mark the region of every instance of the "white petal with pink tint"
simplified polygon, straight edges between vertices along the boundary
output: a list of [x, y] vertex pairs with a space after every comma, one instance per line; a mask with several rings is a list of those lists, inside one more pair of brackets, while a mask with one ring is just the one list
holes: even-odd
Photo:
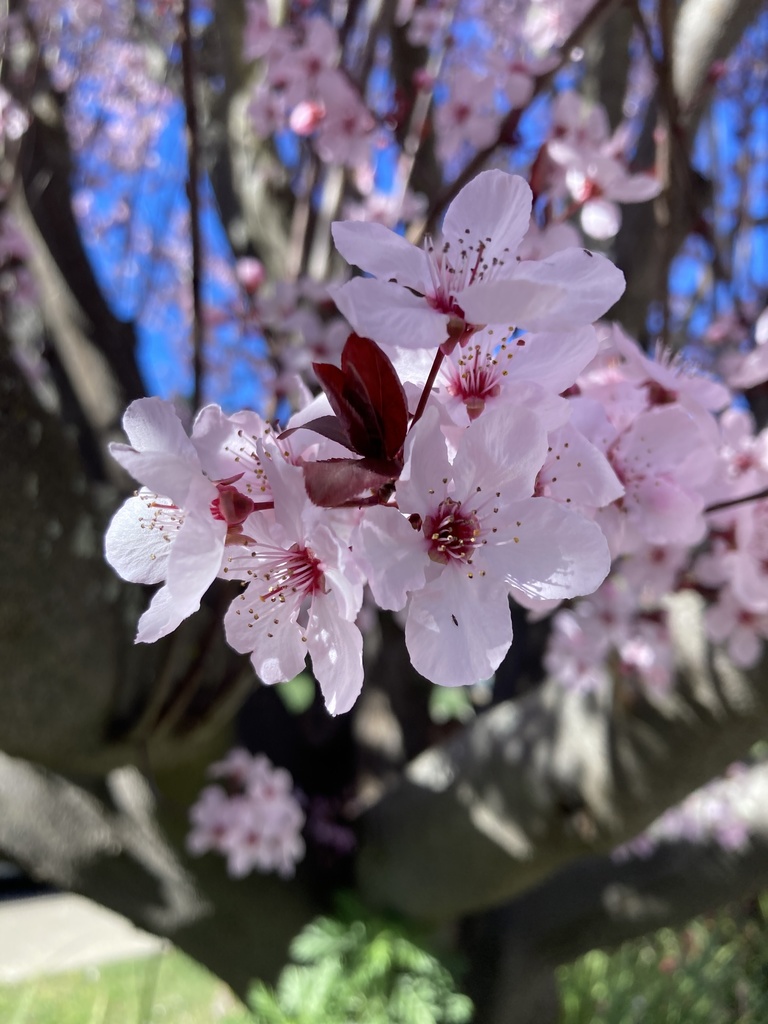
[[304, 669], [307, 651], [307, 642], [301, 638], [305, 635], [297, 623], [284, 613], [276, 616], [272, 604], [261, 600], [259, 589], [251, 585], [233, 601], [224, 619], [227, 641], [238, 653], [249, 653], [257, 674], [265, 684], [272, 684], [292, 679]]
[[105, 555], [107, 560], [123, 579], [136, 583], [155, 584], [165, 579], [171, 543], [183, 523], [183, 513], [166, 498], [143, 489], [138, 495], [128, 499], [113, 517], [105, 538]]
[[333, 297], [339, 309], [360, 335], [372, 338], [382, 344], [399, 346], [405, 348], [436, 348], [447, 339], [448, 316], [433, 309], [426, 300], [398, 285], [371, 279], [356, 278], [334, 291]]
[[509, 584], [533, 597], [548, 599], [569, 598], [591, 593], [603, 582], [610, 569], [611, 559], [606, 539], [598, 525], [577, 513], [547, 498], [534, 498], [511, 505], [499, 523], [499, 531], [509, 538], [508, 543], [499, 546], [492, 556], [504, 570]]
[[504, 587], [478, 577], [469, 581], [463, 568], [448, 566], [441, 576], [412, 596], [408, 610], [405, 637], [412, 664], [424, 677], [438, 684], [449, 686], [472, 685], [491, 677], [512, 643], [512, 627], [507, 595]]
[[197, 456], [193, 445], [186, 433], [174, 408], [170, 403], [158, 398], [137, 399], [128, 407], [123, 418], [123, 426], [131, 446], [138, 451], [160, 451], [175, 455], [193, 463], [197, 463]]
[[341, 714], [350, 710], [360, 693], [363, 682], [362, 649], [362, 635], [356, 625], [341, 618], [335, 603], [330, 597], [318, 595], [313, 602], [307, 629], [308, 644], [314, 674], [318, 681], [328, 710], [331, 715]]
[[615, 237], [620, 228], [622, 217], [620, 208], [616, 203], [604, 198], [595, 198], [585, 202], [580, 213], [580, 219], [582, 227], [586, 233], [594, 239], [605, 240]]
[[333, 240], [338, 250], [347, 262], [386, 282], [397, 282], [417, 289], [425, 287], [430, 280], [427, 259], [424, 251], [382, 225], [371, 222], [335, 222], [332, 227]]
[[533, 194], [523, 177], [508, 174], [499, 170], [489, 170], [480, 173], [463, 188], [449, 206], [442, 227], [443, 240], [454, 250], [460, 250], [481, 242], [484, 246], [484, 257], [489, 263], [494, 257], [503, 259], [506, 252], [510, 265], [514, 262], [514, 255], [529, 227]]

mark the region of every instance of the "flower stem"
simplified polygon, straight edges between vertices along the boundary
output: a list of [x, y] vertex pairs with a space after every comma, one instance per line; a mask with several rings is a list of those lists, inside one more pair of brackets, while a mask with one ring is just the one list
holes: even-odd
[[710, 505], [705, 508], [703, 512], [707, 513], [721, 510], [736, 506], [748, 502], [768, 498], [768, 488], [756, 493], [737, 498], [731, 499]]
[[438, 372], [444, 357], [442, 350], [438, 349], [418, 404], [409, 428], [412, 429], [422, 416]]

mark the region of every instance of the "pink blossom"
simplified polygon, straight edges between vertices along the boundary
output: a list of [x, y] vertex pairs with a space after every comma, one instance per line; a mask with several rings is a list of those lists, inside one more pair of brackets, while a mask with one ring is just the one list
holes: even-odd
[[348, 711], [362, 688], [362, 637], [354, 622], [362, 604], [362, 577], [348, 547], [332, 527], [333, 518], [310, 503], [304, 490], [302, 469], [290, 465], [276, 452], [265, 464], [275, 503], [274, 522], [255, 514], [243, 525], [249, 537], [248, 550], [235, 550], [227, 557], [224, 573], [249, 582], [244, 592], [233, 602], [225, 617], [226, 640], [240, 653], [250, 653], [255, 670], [265, 684], [290, 680], [302, 671], [308, 653], [312, 656], [313, 670], [332, 715]]
[[334, 293], [337, 305], [359, 333], [385, 344], [410, 348], [433, 348], [444, 345], [446, 352], [486, 324], [501, 324], [509, 334], [512, 325], [534, 329], [574, 328], [592, 322], [609, 308], [623, 291], [623, 275], [603, 257], [578, 248], [562, 251], [540, 261], [518, 261], [514, 256], [529, 226], [532, 196], [524, 179], [498, 171], [485, 171], [464, 187], [449, 207], [443, 225], [443, 243], [428, 240], [422, 250], [380, 225], [338, 222], [333, 225], [334, 243], [347, 261], [374, 275], [376, 280], [355, 278]]
[[681, 572], [690, 559], [690, 547], [650, 544], [642, 546], [630, 555], [625, 556], [621, 563], [621, 573], [636, 590], [640, 601], [647, 604], [659, 600], [667, 593], [676, 589], [676, 583]]
[[765, 382], [768, 378], [768, 307], [757, 319], [755, 326], [755, 346], [745, 353], [726, 353], [720, 358], [719, 367], [729, 385], [734, 388], [749, 389]]
[[264, 755], [253, 756], [241, 749], [232, 752], [222, 761], [210, 767], [209, 775], [224, 776], [238, 792], [228, 793], [220, 786], [207, 786], [189, 812], [192, 826], [186, 842], [187, 849], [196, 856], [211, 851], [226, 855], [229, 873], [235, 877], [243, 877], [255, 868], [262, 872], [276, 872], [286, 878], [293, 876], [296, 863], [302, 859], [305, 848], [301, 833], [305, 817], [294, 795], [291, 775], [284, 769], [274, 767]]
[[544, 659], [544, 666], [548, 674], [556, 678], [562, 687], [581, 693], [598, 692], [610, 692], [611, 678], [606, 661], [608, 644], [605, 635], [596, 621], [579, 617], [573, 611], [563, 610], [555, 615]]
[[326, 163], [337, 163], [352, 167], [369, 161], [375, 120], [357, 92], [340, 72], [332, 69], [319, 74], [317, 84], [318, 96], [327, 114], [319, 121], [315, 142], [318, 155]]
[[437, 108], [435, 115], [435, 128], [438, 138], [438, 153], [444, 162], [461, 154], [466, 145], [478, 150], [489, 144], [497, 134], [501, 117], [495, 106], [495, 88], [492, 78], [485, 74], [481, 75], [462, 65], [451, 75], [449, 81], [449, 95]]
[[381, 508], [368, 511], [361, 526], [362, 544], [370, 566], [369, 585], [380, 606], [397, 610], [407, 603], [406, 642], [413, 664], [425, 677], [444, 685], [469, 685], [491, 677], [512, 642], [508, 597], [510, 586], [538, 598], [564, 597], [594, 590], [610, 568], [607, 546], [597, 526], [549, 499], [532, 497], [536, 475], [546, 457], [546, 433], [535, 415], [521, 408], [490, 411], [469, 425], [462, 437], [454, 461], [450, 462], [436, 407], [429, 408], [409, 439], [406, 467], [395, 491], [401, 513]]
[[234, 816], [232, 803], [227, 793], [219, 786], [207, 786], [201, 793], [199, 798], [190, 810], [191, 829], [187, 836], [186, 843], [187, 850], [194, 855], [201, 855], [210, 851], [221, 852], [223, 841], [229, 830]]
[[261, 261], [253, 257], [242, 257], [237, 261], [236, 268], [236, 275], [239, 282], [249, 295], [253, 295], [259, 290], [265, 279], [266, 275], [265, 269]]
[[585, 398], [574, 404], [574, 422], [607, 456], [626, 492], [620, 501], [598, 513], [598, 520], [608, 534], [614, 555], [633, 550], [644, 541], [655, 545], [693, 544], [702, 539], [705, 532], [703, 487], [715, 469], [715, 448], [710, 437], [703, 436], [697, 422], [682, 406], [675, 404], [654, 408], [638, 414], [625, 430], [618, 432], [607, 422], [600, 408], [587, 406]]
[[[145, 486], [118, 511], [108, 529], [105, 542], [106, 558], [122, 577], [133, 582], [154, 583], [166, 580], [139, 621], [137, 642], [152, 642], [172, 631], [199, 607], [200, 599], [221, 570], [226, 545], [246, 546], [251, 542], [241, 527], [256, 505], [253, 497], [265, 499], [264, 474], [256, 461], [245, 462], [248, 446], [241, 425], [225, 418], [218, 407], [206, 407], [198, 417], [190, 440], [171, 404], [153, 397], [132, 402], [122, 421], [130, 444], [111, 444], [112, 457]], [[246, 422], [258, 416], [245, 413]]]
[[753, 611], [741, 604], [732, 588], [727, 586], [720, 591], [716, 602], [707, 608], [705, 614], [705, 620], [708, 637], [715, 643], [725, 645], [729, 657], [734, 664], [742, 668], [752, 668], [758, 661], [762, 653], [764, 640], [768, 640], [768, 611]]
[[596, 239], [613, 238], [621, 225], [621, 213], [618, 204], [644, 202], [656, 197], [661, 191], [661, 183], [654, 175], [646, 173], [630, 173], [623, 157], [626, 139], [621, 127], [610, 138], [607, 116], [602, 106], [588, 104], [574, 92], [560, 93], [553, 104], [552, 138], [547, 144], [546, 152], [549, 159], [549, 187], [556, 198], [566, 189], [580, 209], [581, 225], [587, 234]]
[[289, 126], [297, 135], [307, 136], [312, 134], [326, 115], [325, 105], [319, 102], [306, 100], [296, 105], [289, 116]]
[[609, 239], [616, 235], [621, 225], [621, 212], [618, 203], [637, 203], [649, 201], [659, 195], [662, 189], [661, 182], [653, 175], [644, 173], [630, 174], [622, 162], [612, 156], [601, 154], [580, 157], [577, 151], [566, 147], [563, 143], [552, 142], [549, 146], [550, 157], [568, 166], [565, 177], [567, 187], [573, 198], [580, 205], [580, 218], [582, 227], [587, 234], [596, 239]]

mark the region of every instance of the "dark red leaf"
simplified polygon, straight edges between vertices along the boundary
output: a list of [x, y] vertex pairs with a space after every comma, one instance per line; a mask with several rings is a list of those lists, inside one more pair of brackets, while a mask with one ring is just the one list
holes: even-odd
[[392, 480], [392, 476], [377, 471], [364, 464], [366, 460], [333, 459], [306, 463], [303, 466], [307, 494], [313, 503], [322, 507], [331, 508], [339, 507], [359, 497], [366, 491], [371, 489], [376, 490]]
[[402, 385], [390, 360], [374, 342], [353, 333], [349, 336], [343, 350], [341, 369], [329, 364], [314, 363], [313, 367], [346, 436], [346, 445], [364, 457], [391, 459], [398, 455], [402, 448], [407, 430], [408, 416], [407, 403]]
[[361, 410], [355, 401], [353, 392], [351, 402], [347, 378], [344, 372], [331, 364], [313, 363], [313, 368], [348, 439], [347, 446], [361, 454], [368, 454], [358, 448], [358, 443], [367, 444], [368, 433], [365, 417], [365, 405]]
[[391, 361], [375, 342], [352, 333], [348, 338], [342, 354], [342, 370], [348, 381], [347, 396], [351, 385], [354, 393], [362, 396], [367, 409], [366, 424], [372, 436], [377, 438], [380, 444], [380, 452], [366, 451], [365, 455], [383, 455], [392, 459], [401, 449], [407, 432], [408, 414], [407, 402], [403, 386]]
[[278, 441], [288, 437], [297, 431], [303, 429], [310, 430], [338, 443], [355, 452], [341, 422], [336, 416], [326, 415], [284, 431], [278, 436]]

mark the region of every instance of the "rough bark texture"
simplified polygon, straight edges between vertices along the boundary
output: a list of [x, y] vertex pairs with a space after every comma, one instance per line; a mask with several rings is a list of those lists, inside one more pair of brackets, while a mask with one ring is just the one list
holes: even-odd
[[370, 898], [413, 916], [442, 920], [503, 902], [576, 857], [612, 847], [643, 828], [665, 808], [719, 772], [764, 734], [768, 718], [766, 661], [747, 676], [735, 670], [719, 652], [712, 659], [703, 638], [702, 602], [691, 593], [676, 595], [672, 602], [672, 627], [678, 658], [678, 684], [674, 698], [657, 706], [641, 702], [630, 710], [602, 706], [592, 697], [565, 693], [552, 683], [517, 701], [506, 702], [483, 715], [446, 746], [426, 752], [410, 765], [401, 782], [365, 815], [360, 881]]
[[318, 910], [301, 878], [292, 882], [257, 874], [234, 885], [226, 874], [220, 857], [192, 860], [182, 852], [187, 819], [184, 808], [157, 799], [137, 769], [125, 768], [111, 772], [101, 785], [82, 786], [18, 760], [0, 754], [0, 849], [35, 877], [86, 896], [126, 916], [138, 926], [169, 939], [231, 985], [243, 997], [253, 976], [274, 978], [286, 960], [288, 942]]

